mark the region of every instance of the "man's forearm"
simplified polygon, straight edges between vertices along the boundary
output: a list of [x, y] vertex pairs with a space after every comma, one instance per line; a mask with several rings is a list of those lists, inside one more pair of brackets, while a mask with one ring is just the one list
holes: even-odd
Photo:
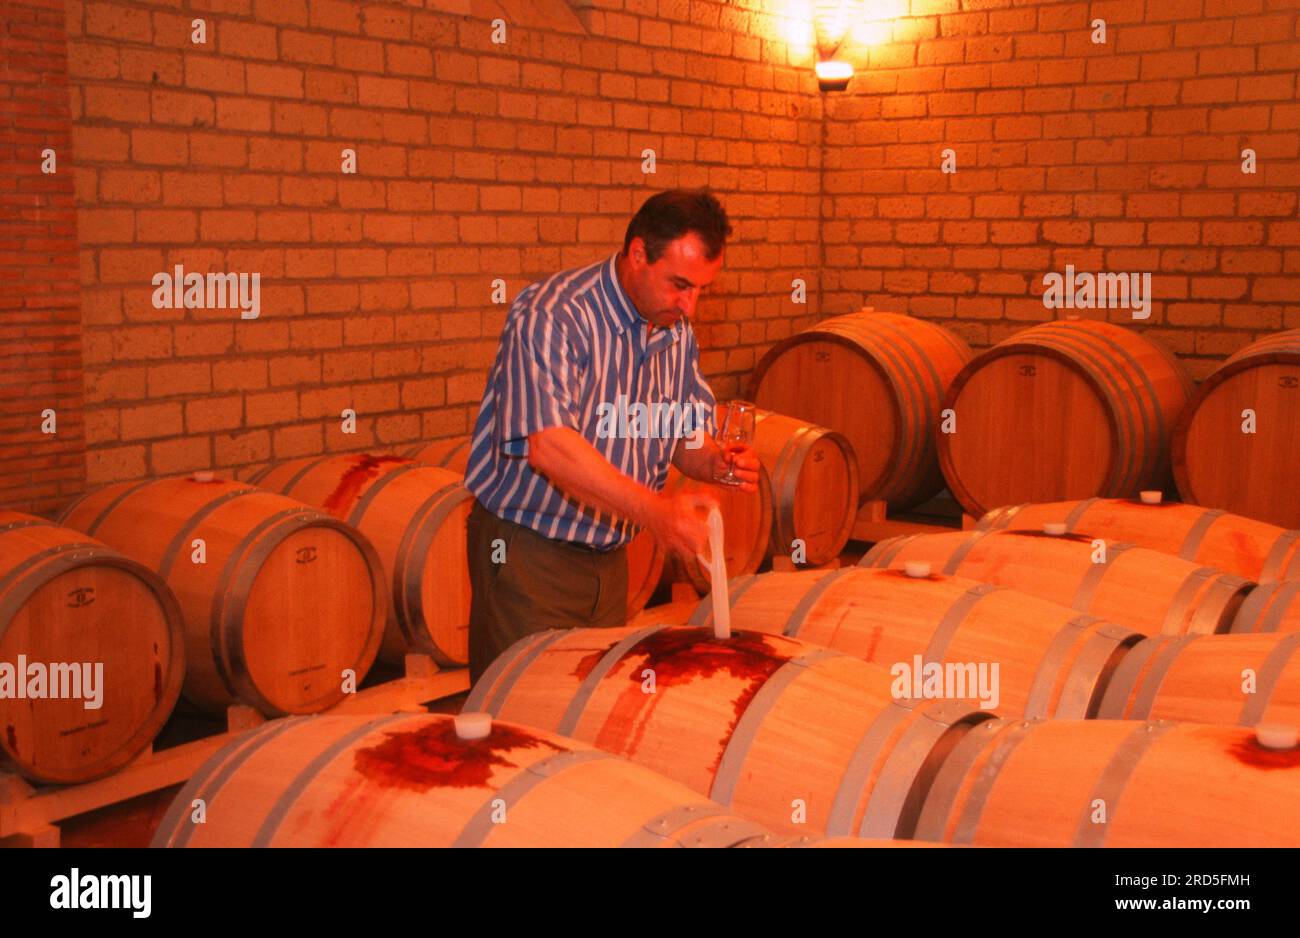
[[656, 495], [651, 490], [622, 474], [580, 434], [568, 427], [552, 427], [529, 436], [528, 462], [533, 468], [547, 476], [550, 482], [571, 498], [643, 524]]

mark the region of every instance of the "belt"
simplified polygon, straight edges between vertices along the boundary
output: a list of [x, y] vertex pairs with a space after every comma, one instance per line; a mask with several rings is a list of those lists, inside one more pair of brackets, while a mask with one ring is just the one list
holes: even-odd
[[617, 547], [605, 548], [600, 548], [583, 543], [557, 539], [547, 539], [564, 546], [578, 549], [589, 553], [602, 555], [612, 553], [626, 545], [618, 545]]

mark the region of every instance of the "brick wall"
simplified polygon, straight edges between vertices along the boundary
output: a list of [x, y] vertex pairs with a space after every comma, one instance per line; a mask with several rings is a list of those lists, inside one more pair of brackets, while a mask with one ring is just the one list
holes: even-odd
[[[734, 394], [762, 348], [796, 328], [788, 298], [793, 277], [816, 282], [821, 119], [809, 68], [789, 66], [781, 22], [752, 4], [527, 2], [358, 3], [335, 0], [214, 0], [204, 3], [75, 1], [67, 3], [81, 236], [89, 482], [94, 483], [212, 467], [245, 475], [267, 460], [465, 433], [476, 411], [507, 307], [491, 303], [492, 280], [503, 278], [510, 294], [554, 271], [591, 262], [620, 247], [627, 221], [645, 197], [667, 187], [710, 185], [723, 195], [740, 235], [716, 288], [698, 312], [704, 364], [722, 394]], [[261, 272], [260, 318], [243, 321], [231, 310], [154, 309], [151, 277], [180, 263], [186, 271]], [[357, 151], [357, 174], [340, 173], [344, 147]], [[207, 44], [192, 42], [192, 19], [207, 19]], [[357, 433], [342, 434], [340, 412], [357, 411]], [[493, 44], [492, 19], [507, 20], [506, 44]], [[657, 173], [641, 173], [645, 148], [657, 154]]]
[[[859, 71], [848, 93], [823, 99], [814, 88], [805, 4], [787, 0], [389, 0], [65, 0], [80, 265], [87, 481], [91, 484], [210, 467], [244, 476], [268, 460], [464, 433], [475, 411], [506, 309], [490, 299], [496, 277], [512, 295], [534, 279], [605, 256], [619, 245], [627, 220], [646, 195], [671, 186], [711, 185], [723, 196], [738, 229], [723, 273], [697, 314], [706, 370], [721, 396], [736, 394], [761, 351], [815, 319], [869, 304], [941, 320], [982, 347], [1049, 315], [1038, 298], [1043, 273], [1064, 268], [1152, 271], [1157, 293], [1149, 328], [1203, 374], [1223, 355], [1265, 330], [1300, 326], [1298, 29], [1296, 0], [870, 0], [893, 19], [867, 25], [844, 46]], [[246, 321], [229, 309], [153, 308], [151, 278], [180, 264], [188, 271], [261, 273], [261, 317]], [[25, 243], [41, 260], [20, 259], [27, 305], [67, 259], [65, 226]], [[6, 435], [4, 490], [22, 493], [52, 476]], [[67, 295], [22, 328], [75, 334], [76, 306]], [[2, 0], [15, 17], [50, 16], [50, 4]], [[1240, 173], [1241, 148], [1257, 150], [1259, 172]], [[1090, 43], [1092, 18], [1108, 20], [1107, 44]], [[939, 171], [942, 148], [957, 151], [958, 173]], [[340, 411], [357, 410], [357, 434], [341, 433]], [[808, 282], [808, 304], [790, 301], [795, 277]], [[340, 172], [344, 147], [357, 152], [357, 173]], [[642, 174], [644, 149], [656, 151], [657, 174]], [[507, 21], [506, 43], [493, 43], [494, 19]], [[26, 371], [11, 387], [47, 387]], [[193, 42], [193, 19], [205, 20], [206, 43]], [[41, 185], [68, 185], [66, 172]]]
[[[1227, 354], [1270, 330], [1300, 327], [1300, 96], [1300, 3], [1293, 0], [1104, 0], [1090, 3], [1030, 0], [911, 0], [906, 16], [852, 37], [843, 49], [858, 71], [849, 93], [829, 99], [825, 174], [826, 312], [843, 312], [867, 304], [911, 312], [950, 325], [978, 347], [994, 343], [1034, 322], [1055, 317], [1041, 302], [1043, 273], [1065, 269], [1151, 272], [1155, 299], [1148, 322], [1135, 324], [1127, 311], [1108, 311], [1111, 319], [1148, 331], [1175, 350], [1200, 378]], [[1091, 22], [1100, 17], [1108, 24], [1105, 45], [1093, 44]], [[957, 173], [940, 171], [941, 150], [956, 151]], [[1241, 172], [1243, 148], [1257, 153], [1257, 173]]]
[[[42, 514], [64, 503], [84, 486], [84, 428], [81, 410], [82, 383], [77, 285], [78, 272], [66, 57], [62, 0], [19, 0], [0, 7], [0, 137], [0, 267], [0, 506]], [[52, 425], [41, 415], [54, 410]], [[42, 153], [53, 149], [52, 162]]]

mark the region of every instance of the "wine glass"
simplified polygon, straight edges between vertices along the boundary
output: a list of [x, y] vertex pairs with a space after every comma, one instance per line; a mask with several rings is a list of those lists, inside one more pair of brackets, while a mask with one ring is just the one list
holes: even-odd
[[[718, 428], [715, 439], [725, 454], [730, 447], [742, 444], [751, 444], [753, 440], [755, 421], [755, 404], [740, 400], [733, 400], [728, 403], [725, 416]], [[744, 482], [734, 473], [734, 453], [729, 455], [727, 472], [715, 479], [722, 484], [739, 487]]]

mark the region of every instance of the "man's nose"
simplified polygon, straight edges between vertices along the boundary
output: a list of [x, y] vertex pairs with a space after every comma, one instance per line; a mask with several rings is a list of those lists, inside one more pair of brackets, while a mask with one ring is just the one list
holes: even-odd
[[682, 303], [679, 304], [678, 311], [680, 315], [688, 317], [692, 314], [697, 302], [699, 293], [698, 288], [687, 293]]

